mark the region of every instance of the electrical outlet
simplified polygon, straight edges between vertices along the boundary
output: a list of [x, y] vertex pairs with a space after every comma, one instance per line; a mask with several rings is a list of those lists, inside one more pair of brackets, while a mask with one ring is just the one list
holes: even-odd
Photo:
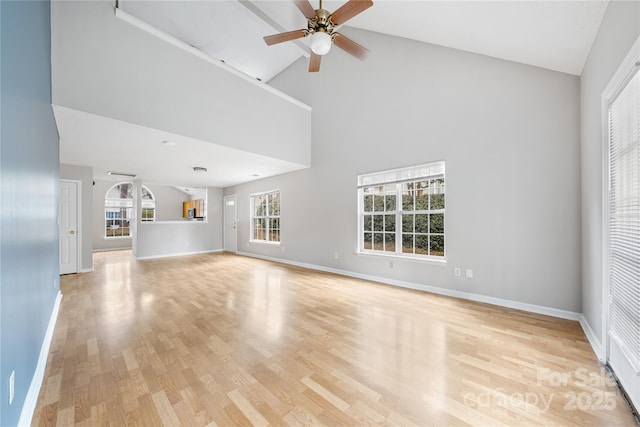
[[283, 246], [281, 246], [281, 251], [284, 252], [285, 252], [285, 247]]
[[15, 371], [12, 371], [9, 378], [9, 405], [11, 405], [14, 399], [15, 385]]
[[471, 269], [466, 269], [465, 275], [466, 273], [466, 278], [472, 278], [473, 276], [473, 270]]
[[457, 267], [455, 268], [454, 269], [454, 274], [456, 277], [460, 277], [461, 275], [461, 268]]
[[339, 259], [339, 254], [336, 250], [336, 252], [334, 252], [334, 259], [337, 259], [335, 260]]
[[392, 261], [389, 262], [389, 266], [392, 270], [394, 267], [394, 262]]

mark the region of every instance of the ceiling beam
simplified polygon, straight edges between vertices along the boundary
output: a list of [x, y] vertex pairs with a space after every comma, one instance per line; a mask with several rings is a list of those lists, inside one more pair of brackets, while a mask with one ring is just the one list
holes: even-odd
[[[290, 30], [283, 27], [268, 15], [264, 12], [255, 4], [256, 0], [236, 0], [268, 25], [274, 29], [274, 33], [280, 33], [285, 32]], [[301, 54], [307, 58], [309, 58], [310, 54], [309, 50], [305, 44], [298, 40], [296, 41], [292, 41], [292, 45], [294, 45], [299, 52]]]

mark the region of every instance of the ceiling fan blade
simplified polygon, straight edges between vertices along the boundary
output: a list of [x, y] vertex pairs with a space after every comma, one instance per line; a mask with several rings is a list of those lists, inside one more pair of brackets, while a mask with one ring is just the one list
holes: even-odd
[[364, 61], [369, 55], [370, 51], [352, 40], [343, 35], [339, 33], [334, 33], [333, 43], [338, 47], [342, 49], [348, 53]]
[[372, 0], [349, 0], [349, 1], [336, 10], [330, 17], [334, 25], [340, 25], [373, 5]]
[[315, 11], [311, 4], [310, 4], [308, 0], [294, 0], [294, 2], [296, 6], [302, 13], [307, 19], [311, 19], [315, 18]]
[[305, 37], [307, 34], [306, 30], [296, 30], [277, 34], [263, 37], [267, 45], [271, 45], [280, 43]]
[[309, 66], [309, 72], [318, 72], [320, 68], [321, 60], [321, 56], [311, 52], [311, 54]]

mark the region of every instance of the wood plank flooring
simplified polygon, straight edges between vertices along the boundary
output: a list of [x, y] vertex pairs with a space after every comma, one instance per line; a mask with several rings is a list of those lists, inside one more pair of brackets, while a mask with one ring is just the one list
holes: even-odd
[[64, 295], [34, 419], [33, 426], [100, 426], [359, 425], [453, 426], [474, 425], [524, 425], [631, 426], [635, 424], [617, 390], [600, 367], [578, 323], [298, 268], [229, 254], [213, 254], [134, 262], [129, 251], [95, 253], [93, 273], [63, 276], [60, 283]]

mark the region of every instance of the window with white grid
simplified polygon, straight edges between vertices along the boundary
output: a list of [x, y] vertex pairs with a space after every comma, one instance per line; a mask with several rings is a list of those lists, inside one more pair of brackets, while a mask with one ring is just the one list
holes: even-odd
[[250, 237], [251, 241], [278, 243], [280, 242], [280, 191], [277, 190], [264, 193], [256, 194], [251, 195], [250, 199], [251, 209], [251, 224]]
[[359, 237], [358, 249], [360, 253], [369, 253], [427, 259], [444, 259], [445, 255], [445, 162], [436, 162], [411, 167], [367, 174], [358, 176]]
[[[133, 184], [129, 182], [124, 182], [113, 185], [107, 192], [105, 199], [105, 238], [126, 238], [131, 237], [131, 222], [133, 219]], [[142, 199], [141, 203], [142, 211], [141, 221], [146, 222], [150, 222], [155, 221], [155, 197], [147, 187], [142, 185]]]

